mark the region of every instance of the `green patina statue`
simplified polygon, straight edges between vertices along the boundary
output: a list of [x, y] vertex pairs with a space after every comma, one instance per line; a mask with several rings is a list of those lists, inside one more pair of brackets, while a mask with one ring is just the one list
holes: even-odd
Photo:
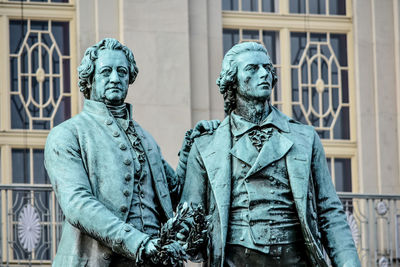
[[225, 101], [226, 118], [213, 134], [201, 136], [195, 139], [188, 157], [186, 176], [181, 202], [187, 202], [193, 205], [201, 204], [211, 217], [208, 240], [209, 248], [190, 255], [193, 261], [208, 261], [208, 266], [328, 266], [324, 258], [324, 248], [334, 266], [361, 266], [343, 208], [332, 183], [322, 145], [318, 136], [313, 127], [302, 124], [286, 116], [270, 104], [270, 96], [277, 79], [271, 60], [264, 46], [254, 42], [247, 42], [236, 45], [228, 51], [224, 58], [220, 75], [217, 82]]
[[179, 260], [184, 258], [185, 252], [179, 243], [172, 240], [160, 249], [159, 234], [161, 225], [173, 216], [173, 212], [180, 197], [186, 165], [187, 155], [194, 137], [214, 129], [219, 125], [217, 121], [201, 122], [196, 125], [195, 129], [187, 134], [180, 153], [180, 161], [176, 173], [163, 158], [155, 140], [133, 120], [131, 106], [124, 102], [129, 86], [136, 78], [138, 71], [132, 51], [114, 39], [107, 38], [87, 49], [78, 70], [79, 74], [79, 86], [85, 97], [84, 107], [81, 113], [51, 130], [45, 148], [45, 165], [58, 200], [66, 219], [63, 228], [63, 234], [52, 266], [59, 267], [90, 266], [95, 267], [118, 266], [154, 266], [154, 255], [161, 251], [167, 255], [166, 263], [171, 254]]

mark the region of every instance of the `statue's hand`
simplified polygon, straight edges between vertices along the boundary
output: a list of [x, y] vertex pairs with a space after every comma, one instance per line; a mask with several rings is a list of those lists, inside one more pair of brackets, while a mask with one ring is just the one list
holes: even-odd
[[150, 239], [145, 245], [144, 249], [144, 253], [147, 258], [151, 258], [156, 255], [158, 251], [156, 247], [157, 243], [158, 243], [158, 239]]
[[199, 121], [195, 126], [192, 133], [191, 132], [190, 138], [193, 139], [201, 135], [202, 134], [207, 133], [212, 134], [218, 127], [221, 122], [218, 120], [212, 120], [206, 121], [208, 120], [201, 120], [203, 121]]
[[166, 251], [170, 258], [177, 259], [185, 260], [188, 258], [184, 249], [178, 242], [174, 241], [173, 241], [170, 243], [162, 247], [162, 250]]

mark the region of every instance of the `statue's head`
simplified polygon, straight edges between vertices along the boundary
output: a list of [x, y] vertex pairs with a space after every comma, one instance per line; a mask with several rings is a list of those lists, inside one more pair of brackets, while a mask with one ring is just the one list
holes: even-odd
[[114, 105], [122, 105], [126, 97], [129, 85], [134, 82], [138, 73], [138, 69], [132, 51], [127, 47], [121, 44], [118, 40], [111, 38], [105, 38], [95, 45], [88, 48], [85, 52], [84, 56], [78, 69], [79, 80], [78, 84], [81, 92], [84, 94], [85, 98]]
[[224, 98], [224, 108], [226, 114], [230, 114], [236, 107], [236, 100], [238, 96], [250, 101], [269, 101], [273, 87], [274, 87], [277, 81], [277, 76], [266, 48], [261, 44], [254, 42], [243, 42], [232, 47], [226, 54], [222, 63], [222, 68], [217, 83]]

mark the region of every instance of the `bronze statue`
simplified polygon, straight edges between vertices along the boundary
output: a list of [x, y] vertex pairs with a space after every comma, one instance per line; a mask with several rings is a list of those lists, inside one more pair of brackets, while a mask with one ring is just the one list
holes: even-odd
[[328, 266], [324, 259], [323, 249], [325, 249], [334, 266], [361, 266], [341, 202], [337, 196], [330, 176], [321, 142], [313, 127], [302, 124], [286, 116], [270, 104], [271, 91], [278, 80], [266, 48], [256, 42], [246, 42], [234, 46], [227, 53], [224, 58], [220, 75], [217, 82], [225, 101], [226, 118], [213, 134], [201, 136], [195, 139], [188, 158], [186, 178], [181, 201], [194, 205], [201, 204], [211, 216], [208, 250], [200, 251], [191, 255], [193, 261], [207, 261], [210, 266]]
[[185, 252], [179, 243], [171, 240], [160, 249], [159, 235], [161, 224], [173, 217], [173, 211], [179, 199], [183, 181], [187, 156], [193, 137], [217, 127], [216, 121], [200, 123], [187, 135], [180, 153], [180, 162], [176, 173], [163, 158], [157, 144], [150, 134], [137, 124], [132, 118], [131, 105], [124, 102], [129, 85], [135, 81], [138, 71], [132, 51], [114, 39], [107, 38], [87, 49], [78, 70], [79, 74], [79, 86], [85, 97], [84, 106], [82, 112], [51, 130], [45, 148], [45, 165], [58, 200], [66, 219], [63, 228], [62, 236], [53, 265], [57, 267], [92, 266], [156, 266], [157, 260], [156, 254], [161, 250], [166, 254], [165, 264], [171, 263], [168, 258], [185, 259]]

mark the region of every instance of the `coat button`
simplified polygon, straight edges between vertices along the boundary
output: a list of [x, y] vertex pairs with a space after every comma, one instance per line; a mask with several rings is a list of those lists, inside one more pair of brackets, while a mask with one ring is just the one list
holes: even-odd
[[245, 168], [246, 166], [247, 165], [243, 163], [241, 166], [243, 167], [241, 168]]
[[310, 200], [314, 197], [313, 196], [312, 192], [310, 192], [308, 193], [308, 197]]
[[125, 232], [130, 232], [131, 231], [131, 227], [127, 226], [125, 226], [124, 229]]
[[114, 131], [112, 135], [115, 137], [119, 137], [119, 135], [120, 135], [118, 131]]
[[247, 177], [245, 180], [246, 183], [249, 183], [249, 179]]
[[141, 204], [141, 208], [144, 209], [145, 209], [145, 205], [143, 204]]
[[128, 208], [125, 206], [121, 206], [120, 209], [120, 211], [124, 213], [127, 212]]
[[143, 192], [141, 192], [140, 195], [141, 198], [145, 198], [143, 197], [145, 196]]
[[119, 146], [120, 149], [122, 150], [126, 150], [127, 148], [127, 147], [124, 143], [120, 143]]
[[114, 121], [110, 118], [108, 118], [105, 120], [105, 124], [107, 125], [111, 125], [113, 122]]
[[130, 173], [126, 173], [125, 175], [125, 179], [128, 183], [132, 178], [132, 177]]
[[125, 165], [129, 166], [131, 164], [131, 160], [129, 159], [125, 159], [124, 162]]
[[270, 193], [273, 194], [276, 192], [274, 190], [270, 190]]
[[121, 244], [123, 242], [122, 238], [118, 238], [116, 241], [116, 243]]
[[131, 193], [127, 190], [125, 190], [123, 194], [124, 194], [124, 196], [128, 197], [130, 194]]
[[111, 258], [111, 254], [107, 253], [103, 253], [103, 255], [102, 255], [104, 260], [109, 260]]

